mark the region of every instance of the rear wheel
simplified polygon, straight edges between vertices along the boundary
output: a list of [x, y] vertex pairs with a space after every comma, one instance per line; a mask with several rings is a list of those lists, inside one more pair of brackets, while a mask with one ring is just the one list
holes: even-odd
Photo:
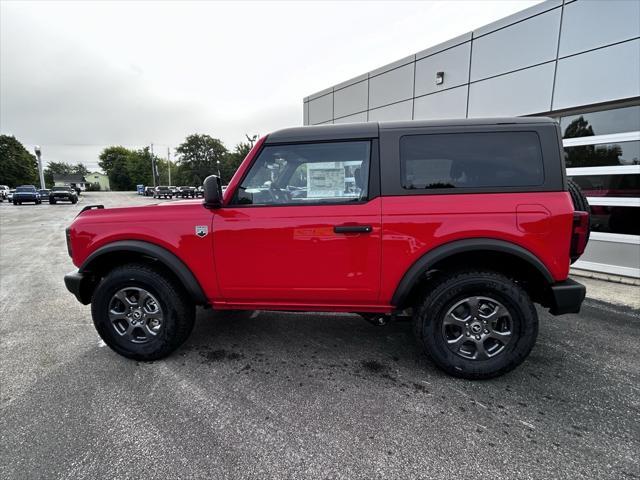
[[529, 354], [535, 343], [538, 330], [537, 312], [527, 293], [512, 280], [500, 274], [487, 271], [459, 273], [443, 278], [424, 299], [414, 315], [414, 329], [421, 344], [437, 366], [451, 375], [469, 379], [484, 379], [501, 375], [520, 365]]
[[108, 346], [118, 353], [126, 357], [138, 360], [149, 361], [165, 357], [179, 347], [188, 337], [194, 325], [195, 309], [181, 286], [171, 279], [144, 265], [132, 264], [116, 268], [101, 281], [93, 294], [91, 307], [94, 324], [100, 336]]

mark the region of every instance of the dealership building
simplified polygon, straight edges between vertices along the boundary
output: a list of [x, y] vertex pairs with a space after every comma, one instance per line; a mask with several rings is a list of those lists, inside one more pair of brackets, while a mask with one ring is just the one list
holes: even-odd
[[582, 187], [592, 207], [592, 235], [586, 252], [574, 266], [581, 269], [608, 274], [640, 278], [640, 0], [549, 0], [538, 5], [306, 97], [303, 102], [304, 125], [377, 121], [543, 115], [556, 118], [563, 133], [567, 174]]

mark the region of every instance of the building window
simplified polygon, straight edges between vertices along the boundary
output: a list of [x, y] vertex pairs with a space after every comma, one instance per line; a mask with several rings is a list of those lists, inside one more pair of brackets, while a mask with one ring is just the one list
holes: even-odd
[[635, 207], [613, 206], [601, 206], [595, 205], [591, 207], [591, 225], [592, 231], [608, 233], [635, 235], [640, 235], [640, 208]]
[[602, 111], [567, 116], [560, 119], [560, 123], [563, 134], [563, 138], [573, 138], [602, 135], [614, 134], [627, 132], [640, 131], [640, 105], [637, 106], [625, 107]]
[[640, 141], [629, 141], [631, 142], [610, 143], [569, 147], [564, 149], [566, 168], [606, 166], [633, 165], [640, 165]]
[[581, 187], [588, 199], [591, 206], [591, 227], [593, 232], [601, 235], [600, 239], [619, 240], [615, 237], [607, 237], [608, 234], [629, 235], [640, 236], [640, 105], [575, 114], [559, 118], [565, 146], [565, 161], [568, 175]]
[[578, 184], [587, 197], [640, 197], [640, 175], [632, 174], [630, 175], [623, 174], [619, 175], [592, 175], [574, 176], [570, 177]]

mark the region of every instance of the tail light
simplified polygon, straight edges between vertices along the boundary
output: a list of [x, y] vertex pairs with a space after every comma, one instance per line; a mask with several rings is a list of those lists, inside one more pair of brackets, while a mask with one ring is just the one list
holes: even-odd
[[71, 237], [70, 228], [71, 227], [67, 227], [65, 231], [66, 239], [67, 250], [70, 257], [72, 257]]
[[588, 212], [576, 211], [573, 215], [573, 222], [570, 254], [572, 262], [578, 259], [583, 254], [587, 244], [588, 238], [590, 216]]

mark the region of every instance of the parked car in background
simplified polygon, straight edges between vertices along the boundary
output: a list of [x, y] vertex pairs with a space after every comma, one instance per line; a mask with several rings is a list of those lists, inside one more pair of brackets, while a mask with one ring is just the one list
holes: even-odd
[[182, 186], [178, 187], [179, 194], [177, 195], [183, 198], [195, 198], [196, 196], [196, 191], [195, 187], [187, 186]]
[[38, 190], [38, 192], [40, 195], [41, 201], [44, 201], [49, 202], [49, 196], [50, 190], [46, 189], [42, 189]]
[[[583, 254], [589, 237], [589, 204], [577, 185], [566, 177], [560, 127], [552, 118], [519, 118], [365, 123], [283, 129], [260, 139], [239, 167], [224, 195], [218, 176], [205, 179], [203, 202], [182, 202], [134, 208], [98, 209], [81, 212], [67, 230], [68, 251], [79, 270], [64, 277], [67, 288], [84, 304], [90, 303], [94, 324], [103, 341], [117, 353], [136, 360], [155, 360], [168, 355], [187, 339], [194, 325], [196, 304], [216, 309], [353, 312], [379, 326], [396, 316], [412, 316], [415, 336], [436, 365], [453, 376], [481, 380], [506, 373], [527, 359], [538, 334], [538, 304], [554, 315], [580, 312], [586, 288], [569, 277], [570, 265]], [[555, 324], [569, 335], [579, 319]], [[548, 369], [560, 368], [557, 357], [548, 359]]]
[[75, 188], [70, 187], [62, 186], [60, 187], [53, 187], [49, 194], [49, 200], [50, 204], [55, 204], [59, 201], [68, 201], [75, 205], [78, 201], [78, 196]]
[[34, 185], [24, 185], [16, 188], [14, 195], [13, 193], [12, 201], [14, 205], [20, 205], [26, 202], [34, 202], [37, 206], [37, 204], [41, 204], [41, 200], [40, 195]]
[[5, 185], [0, 185], [0, 202], [3, 202], [4, 200], [8, 200], [9, 191], [10, 191], [9, 187]]
[[200, 187], [196, 187], [196, 197], [204, 197], [204, 190], [203, 186], [198, 186]]
[[172, 192], [174, 196], [177, 196], [179, 191], [177, 186], [169, 186], [169, 188]]
[[173, 197], [173, 193], [170, 188], [171, 187], [165, 186], [157, 186], [154, 191], [153, 198], [165, 198], [172, 199]]
[[14, 193], [15, 193], [15, 189], [10, 189], [8, 193], [7, 194], [7, 200], [10, 202], [12, 202]]
[[145, 187], [144, 192], [144, 196], [153, 196], [155, 191], [154, 187], [152, 187], [148, 186], [150, 187]]

